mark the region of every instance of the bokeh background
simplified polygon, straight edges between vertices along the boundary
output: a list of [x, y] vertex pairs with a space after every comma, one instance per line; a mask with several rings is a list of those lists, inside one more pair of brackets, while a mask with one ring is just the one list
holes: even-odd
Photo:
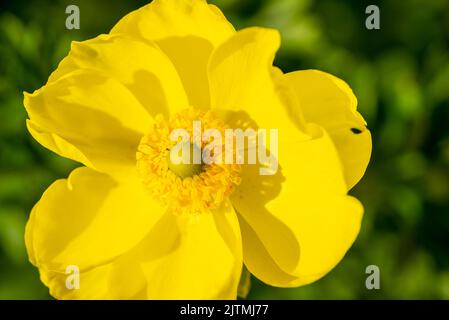
[[[365, 178], [352, 192], [364, 203], [366, 211], [361, 232], [355, 244], [341, 263], [323, 279], [309, 286], [292, 289], [273, 288], [253, 279], [249, 298], [294, 299], [433, 299], [449, 299], [449, 8], [449, 0], [368, 1], [302, 0], [219, 0], [210, 2], [219, 5], [232, 23], [238, 28], [254, 25], [279, 28], [284, 39], [275, 63], [285, 71], [314, 68], [332, 73], [346, 80], [354, 90], [359, 100], [359, 107], [373, 134], [373, 156]], [[26, 114], [22, 102], [22, 91], [33, 91], [45, 83], [50, 73], [67, 53], [72, 40], [84, 40], [108, 31], [125, 14], [143, 5], [146, 1], [71, 0], [67, 1], [44, 0], [38, 1], [2, 0], [0, 6], [0, 299], [46, 299], [50, 297], [46, 288], [40, 283], [37, 270], [28, 262], [23, 239], [24, 229], [30, 210], [46, 188], [57, 178], [64, 178], [77, 164], [52, 154], [34, 142], [25, 129]], [[370, 4], [378, 4], [381, 12], [381, 30], [366, 30], [365, 25], [365, 7]], [[70, 4], [79, 5], [81, 13], [81, 29], [72, 31], [65, 28], [65, 7]], [[365, 289], [365, 267], [372, 264], [380, 266], [381, 290]]]

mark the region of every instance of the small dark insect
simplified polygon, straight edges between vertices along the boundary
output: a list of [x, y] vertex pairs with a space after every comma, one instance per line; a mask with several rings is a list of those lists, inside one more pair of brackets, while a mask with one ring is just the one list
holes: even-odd
[[361, 134], [362, 132], [360, 129], [356, 128], [351, 128], [350, 130], [355, 134]]

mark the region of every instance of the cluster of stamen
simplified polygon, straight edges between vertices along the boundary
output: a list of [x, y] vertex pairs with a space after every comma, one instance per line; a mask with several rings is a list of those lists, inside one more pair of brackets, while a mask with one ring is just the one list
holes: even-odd
[[[142, 138], [136, 155], [137, 159], [137, 166], [145, 186], [151, 196], [161, 201], [175, 213], [196, 213], [207, 212], [220, 206], [240, 182], [240, 166], [236, 164], [215, 163], [177, 164], [171, 163], [170, 152], [179, 141], [172, 141], [170, 137], [171, 132], [176, 129], [183, 129], [189, 132], [191, 148], [198, 148], [201, 152], [209, 142], [200, 140], [200, 146], [193, 133], [192, 122], [200, 120], [202, 133], [211, 128], [221, 131], [224, 137], [225, 124], [210, 111], [202, 111], [191, 108], [180, 112], [167, 119], [161, 115], [155, 116], [155, 121], [149, 133]], [[224, 143], [219, 149], [224, 152]]]

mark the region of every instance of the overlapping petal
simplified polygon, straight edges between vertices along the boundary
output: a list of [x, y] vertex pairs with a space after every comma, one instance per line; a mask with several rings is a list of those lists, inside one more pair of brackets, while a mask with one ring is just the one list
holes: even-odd
[[144, 261], [142, 267], [148, 283], [147, 296], [152, 299], [235, 299], [242, 266], [241, 236], [238, 221], [233, 208], [229, 202], [225, 202], [222, 208], [212, 213], [205, 213], [198, 215], [177, 216], [170, 215], [155, 228], [151, 232], [145, 252], [152, 252], [151, 256], [143, 256]]
[[280, 90], [280, 83], [274, 80], [280, 71], [273, 68], [272, 65], [275, 54], [280, 45], [280, 35], [275, 29], [249, 28], [238, 32], [214, 51], [211, 57], [208, 68], [211, 94], [211, 102], [213, 109], [220, 113], [232, 128], [245, 126], [244, 120], [253, 121], [257, 127], [265, 129], [277, 129], [283, 140], [296, 141], [307, 135], [303, 132], [298, 130], [294, 123], [289, 119], [290, 115], [284, 103], [292, 97]]
[[25, 94], [24, 103], [29, 116], [28, 127], [34, 138], [43, 145], [62, 156], [81, 162], [87, 166], [104, 172], [113, 171], [121, 172], [135, 165], [135, 151], [141, 137], [148, 132], [154, 115], [161, 113], [167, 115], [189, 106], [189, 104], [181, 82], [175, 69], [170, 61], [155, 44], [123, 35], [105, 35], [83, 42], [74, 42], [69, 54], [50, 77], [47, 85], [31, 94]]
[[39, 143], [60, 155], [83, 163], [89, 167], [108, 172], [121, 172], [135, 166], [135, 151], [140, 140], [146, 130], [151, 123], [151, 117], [128, 89], [114, 79], [92, 71], [79, 70], [72, 72], [56, 81], [48, 84], [32, 94], [25, 94], [25, 104], [29, 118], [27, 125], [30, 132]]
[[229, 204], [214, 213], [191, 216], [176, 216], [171, 213], [164, 214], [153, 226], [145, 238], [129, 251], [110, 262], [80, 273], [80, 288], [76, 290], [67, 289], [66, 284], [67, 274], [41, 270], [41, 278], [50, 289], [53, 296], [64, 299], [203, 299], [235, 299], [242, 265], [241, 239], [239, 226], [235, 212]]
[[345, 179], [349, 190], [361, 179], [364, 174], [370, 159], [372, 146], [371, 135], [366, 126], [366, 123], [360, 114], [356, 109], [357, 105], [357, 100], [349, 86], [343, 81], [327, 73], [316, 70], [304, 70], [286, 74], [286, 77], [298, 98], [301, 112], [308, 121], [316, 123], [324, 127], [331, 137], [336, 146], [344, 168]]
[[121, 33], [129, 34], [156, 42], [174, 64], [182, 80], [192, 106], [200, 108], [207, 108], [210, 104], [207, 76], [207, 63], [212, 50], [234, 34], [235, 30], [216, 6], [208, 4], [203, 0], [155, 0], [149, 4], [127, 15], [118, 22], [111, 31], [112, 34]]
[[130, 13], [121, 19], [112, 29], [110, 33], [125, 33], [134, 35], [151, 40], [156, 40], [174, 37], [194, 36], [205, 39], [215, 46], [217, 46], [233, 34], [235, 30], [222, 13], [216, 6], [209, 4], [204, 0], [155, 0], [148, 4]]
[[241, 216], [244, 257], [245, 263], [250, 271], [262, 280], [277, 286], [294, 286], [304, 284], [317, 279], [333, 268], [348, 250], [358, 233], [363, 209], [355, 199], [346, 195], [346, 187], [339, 158], [333, 143], [325, 131], [315, 125], [307, 125], [302, 115], [294, 112], [298, 102], [284, 83], [281, 71], [272, 67], [272, 62], [280, 41], [277, 32], [269, 29], [251, 28], [239, 32], [214, 51], [210, 61], [209, 70], [212, 104], [222, 111], [231, 127], [236, 123], [235, 119], [246, 115], [251, 128], [278, 129], [279, 134], [277, 159], [280, 167], [275, 175], [268, 176], [260, 175], [259, 166], [247, 165], [242, 166], [242, 183], [231, 197], [234, 206]]
[[147, 234], [165, 211], [157, 202], [146, 194], [139, 181], [130, 177], [125, 181], [119, 181], [109, 176], [84, 167], [73, 171], [68, 179], [59, 180], [55, 182], [48, 188], [34, 208], [29, 222], [27, 226], [25, 238], [30, 261], [37, 266], [43, 272], [65, 273], [67, 266], [75, 265], [83, 272], [108, 263], [117, 257], [124, 254], [139, 243]]
[[167, 116], [189, 106], [189, 104], [181, 81], [175, 67], [169, 59], [154, 42], [124, 34], [116, 34], [114, 35], [101, 35], [93, 39], [81, 42], [72, 42], [71, 49], [67, 57], [62, 60], [58, 67], [51, 75], [48, 82], [51, 83], [70, 73], [81, 69], [99, 73], [104, 76], [112, 78], [125, 86], [135, 97], [145, 110], [153, 116], [160, 113]]
[[242, 183], [232, 197], [233, 204], [248, 227], [242, 227], [245, 263], [250, 271], [262, 280], [276, 286], [297, 286], [315, 280], [330, 271], [341, 259], [352, 244], [359, 231], [363, 209], [356, 199], [346, 195], [346, 187], [342, 173], [339, 158], [331, 140], [323, 130], [319, 135], [320, 128], [317, 128], [317, 136], [312, 139], [292, 144], [279, 141], [279, 170], [274, 176], [265, 176], [257, 175], [258, 167], [242, 169]]

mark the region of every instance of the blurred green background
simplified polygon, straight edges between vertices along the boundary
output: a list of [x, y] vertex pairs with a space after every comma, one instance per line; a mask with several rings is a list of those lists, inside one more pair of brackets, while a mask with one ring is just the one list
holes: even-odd
[[[298, 0], [218, 0], [210, 2], [218, 5], [237, 28], [255, 25], [279, 28], [284, 39], [275, 63], [285, 71], [314, 68], [332, 73], [346, 80], [354, 90], [359, 100], [359, 107], [373, 134], [373, 156], [365, 178], [352, 192], [364, 203], [366, 211], [361, 232], [355, 244], [341, 263], [323, 279], [309, 286], [292, 289], [271, 288], [253, 279], [249, 298], [296, 299], [353, 299], [391, 299], [449, 299], [449, 12], [449, 0], [372, 1]], [[71, 40], [84, 40], [108, 31], [125, 14], [143, 5], [146, 1], [116, 1], [98, 0], [46, 1], [2, 0], [0, 10], [0, 299], [45, 299], [50, 297], [38, 278], [38, 272], [28, 262], [23, 239], [24, 227], [31, 208], [48, 186], [57, 178], [64, 178], [76, 165], [49, 152], [32, 140], [25, 127], [26, 114], [22, 104], [22, 91], [33, 91], [45, 83], [50, 73], [67, 53]], [[65, 29], [65, 7], [70, 4], [79, 5], [81, 13], [81, 29], [72, 31]], [[381, 30], [366, 30], [365, 25], [365, 7], [370, 4], [378, 4], [381, 12]], [[381, 275], [381, 290], [365, 289], [365, 267], [372, 264], [379, 266]]]

